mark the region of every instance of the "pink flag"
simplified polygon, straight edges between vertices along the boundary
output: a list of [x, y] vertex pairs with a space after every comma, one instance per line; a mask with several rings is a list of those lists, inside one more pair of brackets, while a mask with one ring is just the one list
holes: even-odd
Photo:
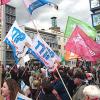
[[89, 61], [95, 61], [99, 59], [100, 59], [100, 44], [98, 44], [85, 34], [85, 32], [84, 32], [78, 27], [76, 27], [71, 36], [67, 42], [65, 48], [67, 51], [70, 51], [76, 54], [85, 59]]
[[0, 0], [0, 5], [3, 5], [9, 2], [11, 0]]

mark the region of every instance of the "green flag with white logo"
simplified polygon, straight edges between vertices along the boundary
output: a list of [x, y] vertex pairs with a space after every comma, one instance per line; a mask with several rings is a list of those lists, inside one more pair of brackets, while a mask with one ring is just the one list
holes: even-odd
[[75, 18], [69, 16], [68, 18], [66, 27], [65, 32], [65, 37], [70, 37], [71, 34], [75, 28], [77, 26], [81, 27], [89, 37], [91, 37], [94, 41], [96, 37], [96, 33], [97, 33], [95, 28], [86, 23]]

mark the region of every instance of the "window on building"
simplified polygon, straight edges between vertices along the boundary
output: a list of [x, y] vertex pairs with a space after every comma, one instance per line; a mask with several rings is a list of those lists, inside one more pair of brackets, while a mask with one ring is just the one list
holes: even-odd
[[58, 49], [61, 49], [61, 45], [58, 45]]
[[7, 51], [7, 53], [6, 58], [10, 60], [11, 59], [13, 58], [12, 53], [11, 51]]
[[55, 44], [55, 48], [58, 48], [58, 46], [59, 45]]
[[60, 41], [60, 37], [58, 37], [57, 40]]
[[52, 43], [50, 43], [50, 47], [52, 47]]

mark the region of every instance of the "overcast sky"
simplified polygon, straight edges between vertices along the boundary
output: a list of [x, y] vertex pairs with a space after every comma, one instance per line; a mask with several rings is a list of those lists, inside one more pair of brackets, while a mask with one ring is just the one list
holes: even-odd
[[61, 29], [63, 32], [65, 29], [66, 24], [68, 16], [71, 16], [77, 18], [90, 24], [91, 24], [91, 14], [90, 9], [89, 0], [49, 0], [55, 3], [59, 6], [59, 10], [57, 11], [54, 9], [46, 5], [39, 8], [34, 11], [33, 12], [32, 16], [30, 19], [29, 14], [23, 2], [23, 0], [12, 0], [8, 3], [16, 7], [16, 11], [17, 21], [20, 25], [24, 25], [29, 22], [31, 23], [26, 25], [29, 25], [27, 26], [34, 27], [33, 23], [30, 22], [32, 18], [34, 20], [37, 28], [40, 29], [44, 29], [48, 30], [51, 26], [51, 20], [50, 18], [54, 16], [58, 17], [57, 18], [57, 25], [62, 28]]

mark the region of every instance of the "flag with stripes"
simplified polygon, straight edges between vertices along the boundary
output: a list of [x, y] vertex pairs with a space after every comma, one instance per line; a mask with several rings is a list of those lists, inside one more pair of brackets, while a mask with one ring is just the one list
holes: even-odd
[[49, 1], [50, 0], [24, 0], [24, 2], [30, 14], [32, 14], [32, 13], [34, 10], [47, 4], [48, 5], [52, 7], [53, 7], [58, 10], [58, 6], [54, 3]]

